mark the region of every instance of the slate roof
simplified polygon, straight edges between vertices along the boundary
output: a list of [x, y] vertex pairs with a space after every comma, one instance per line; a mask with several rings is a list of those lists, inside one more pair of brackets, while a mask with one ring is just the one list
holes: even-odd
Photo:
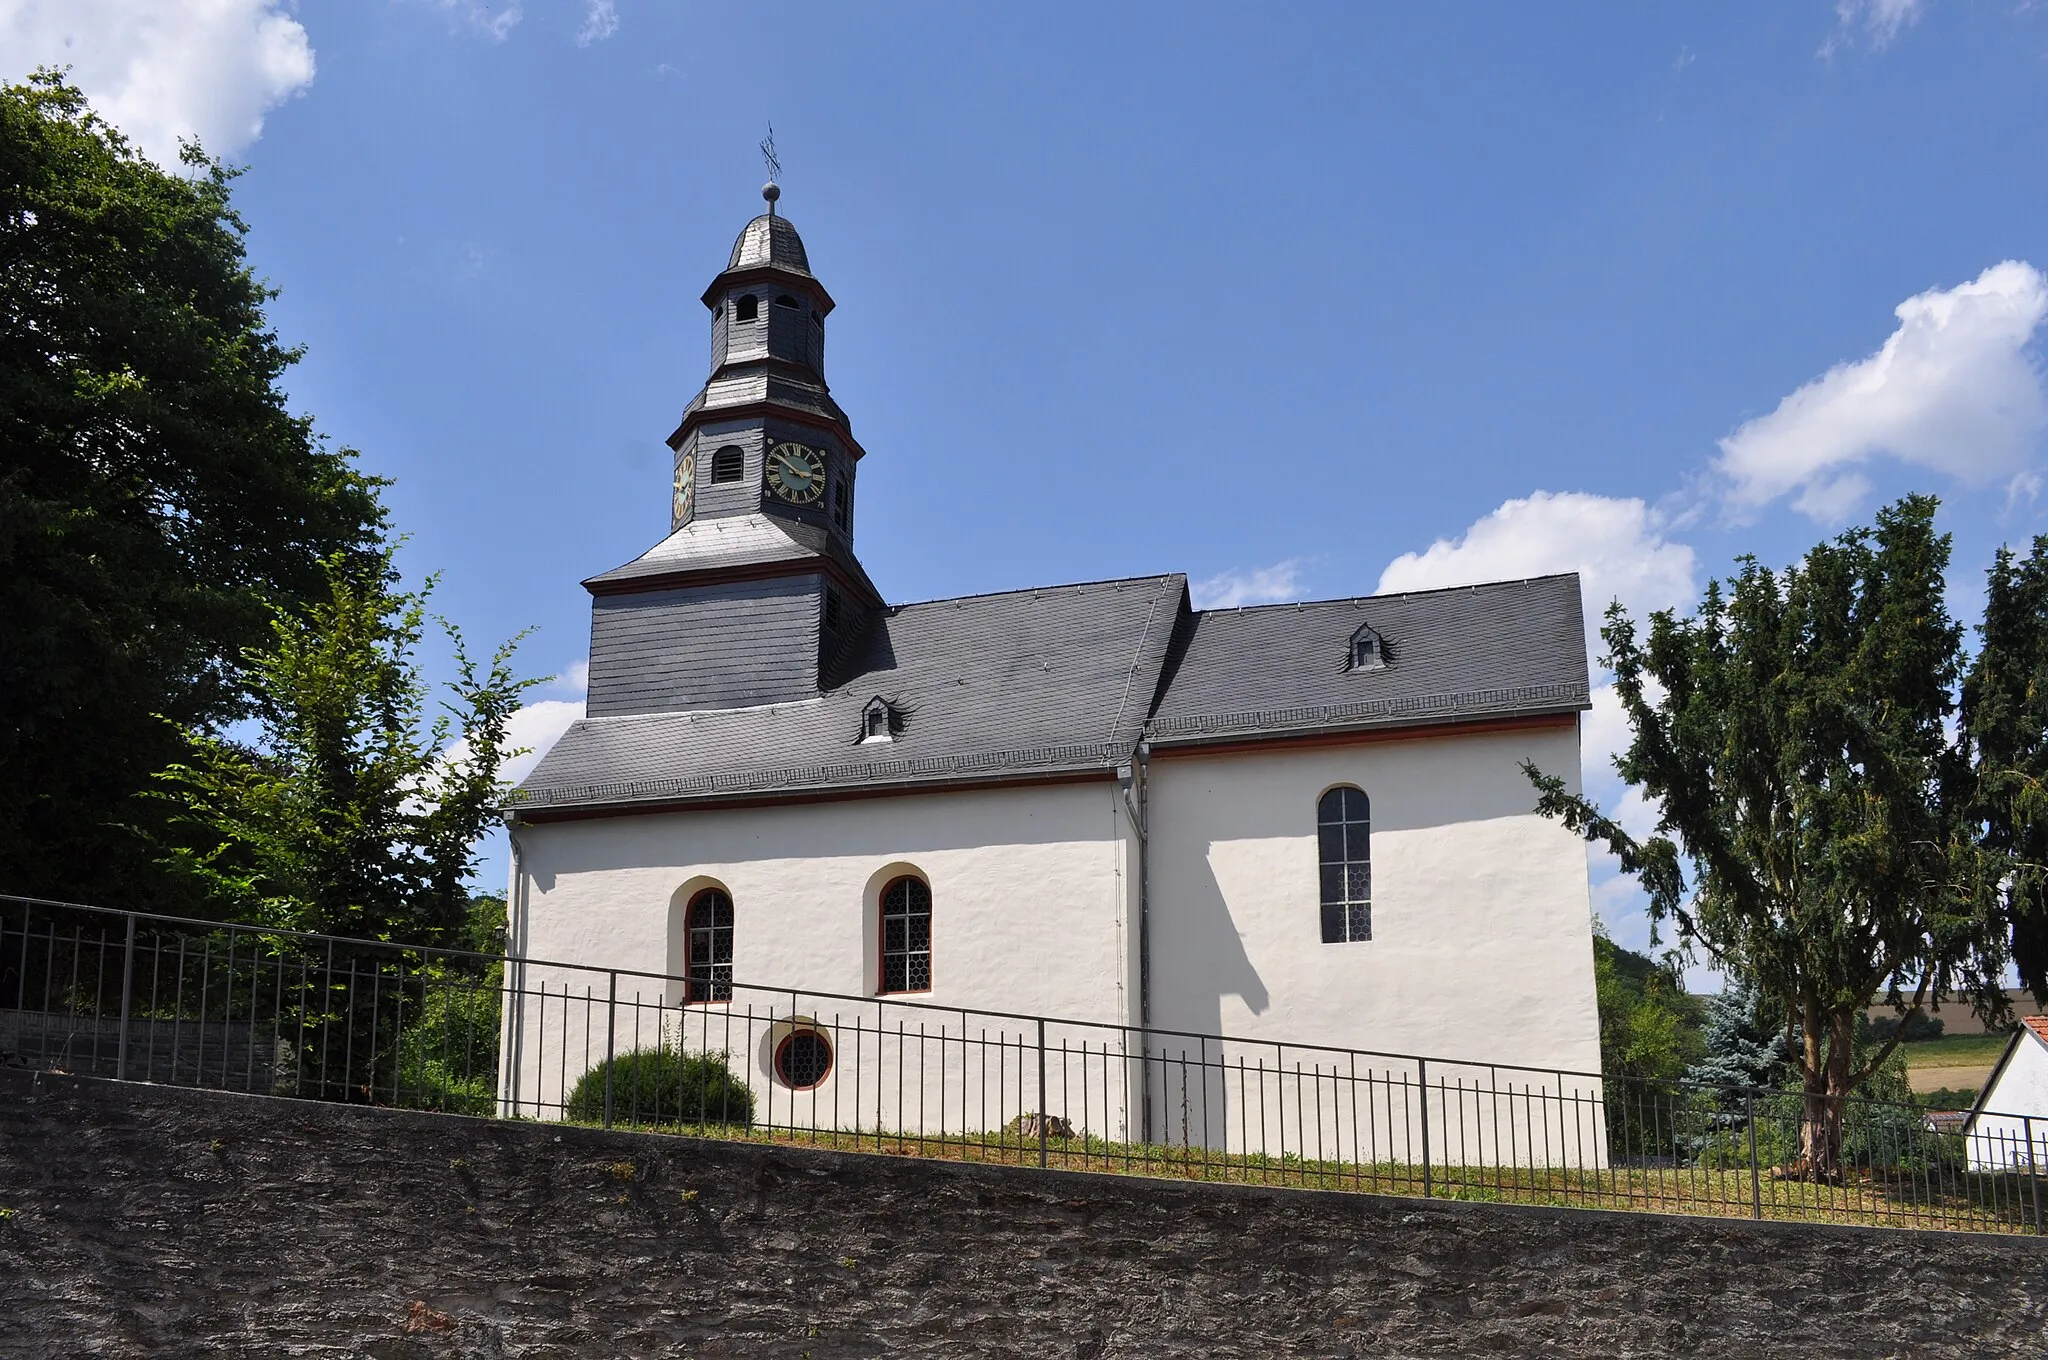
[[[514, 795], [518, 807], [575, 807], [720, 798], [852, 786], [911, 786], [1107, 768], [1128, 757], [1140, 734], [1187, 591], [1184, 576], [1168, 575], [1017, 591], [893, 607], [879, 612], [854, 664], [855, 678], [815, 699], [752, 708], [585, 719], [573, 724]], [[862, 710], [879, 695], [901, 715], [901, 732], [893, 741], [862, 744]]]
[[[577, 807], [711, 799], [848, 787], [948, 783], [1106, 769], [1126, 759], [1141, 736], [1159, 747], [1578, 711], [1589, 707], [1588, 669], [1578, 582], [1575, 574], [1357, 599], [1198, 612], [1188, 609], [1185, 577], [1175, 574], [948, 599], [883, 609], [837, 671], [855, 677], [813, 699], [758, 707], [583, 719], [572, 726], [513, 796], [521, 807]], [[688, 525], [637, 561], [591, 579], [593, 584], [838, 550], [828, 535], [757, 514]], [[862, 744], [862, 710], [879, 695], [902, 717], [902, 732], [889, 743]], [[1384, 668], [1348, 670], [1348, 642], [1363, 622], [1384, 639]]]
[[707, 417], [715, 417], [720, 411], [766, 402], [806, 412], [835, 421], [850, 432], [852, 424], [821, 382], [781, 373], [757, 370], [731, 373], [715, 378], [694, 396], [684, 409], [682, 419], [686, 426], [691, 417], [701, 412]]
[[728, 271], [765, 266], [772, 266], [803, 275], [810, 275], [805, 248], [793, 224], [784, 216], [763, 213], [748, 223], [736, 240], [731, 253]]
[[855, 556], [825, 527], [757, 513], [696, 519], [675, 531], [639, 558], [585, 580], [585, 588], [602, 588], [643, 578], [668, 576], [683, 572], [749, 566], [774, 562], [831, 559], [874, 591]]
[[[1358, 599], [1205, 611], [1183, 618], [1149, 733], [1155, 745], [1582, 710], [1590, 706], [1587, 655], [1578, 577], [1563, 575]], [[1376, 669], [1350, 671], [1348, 641], [1363, 623], [1383, 638], [1386, 664]]]

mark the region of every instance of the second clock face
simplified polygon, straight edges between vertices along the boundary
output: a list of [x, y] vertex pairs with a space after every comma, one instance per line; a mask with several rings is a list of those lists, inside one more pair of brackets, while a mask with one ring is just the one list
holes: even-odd
[[794, 442], [783, 442], [770, 449], [765, 460], [765, 474], [768, 487], [777, 496], [787, 501], [802, 504], [816, 501], [822, 496], [825, 486], [825, 464], [823, 455], [818, 451]]
[[678, 528], [689, 520], [693, 508], [694, 492], [694, 454], [686, 454], [677, 462], [673, 489], [672, 528]]

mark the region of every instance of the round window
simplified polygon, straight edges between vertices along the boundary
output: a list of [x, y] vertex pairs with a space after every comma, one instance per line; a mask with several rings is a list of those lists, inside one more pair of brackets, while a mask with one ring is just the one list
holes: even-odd
[[785, 1085], [793, 1089], [808, 1089], [819, 1085], [830, 1072], [833, 1059], [832, 1048], [823, 1033], [807, 1029], [793, 1032], [783, 1040], [777, 1049], [774, 1062], [776, 1073]]

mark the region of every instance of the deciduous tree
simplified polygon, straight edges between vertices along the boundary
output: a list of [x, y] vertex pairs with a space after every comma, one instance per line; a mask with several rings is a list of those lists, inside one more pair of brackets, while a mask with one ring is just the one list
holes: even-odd
[[191, 149], [182, 175], [152, 164], [88, 109], [81, 92], [49, 73], [0, 89], [0, 890], [132, 905], [163, 903], [168, 886], [147, 839], [123, 828], [151, 824], [152, 808], [138, 797], [181, 747], [176, 728], [229, 722], [249, 711], [241, 652], [266, 640], [274, 603], [290, 608], [325, 593], [324, 559], [377, 557], [385, 530], [376, 485], [287, 407], [280, 380], [299, 352], [279, 343], [263, 312], [271, 293], [246, 264], [243, 225], [229, 202], [233, 171]]
[[2005, 900], [2014, 962], [2023, 985], [2048, 1004], [2048, 864], [2048, 536], [2036, 537], [2025, 559], [2001, 549], [1989, 574], [1981, 646], [1963, 686], [1962, 725], [1978, 770], [1979, 813], [1983, 819], [1988, 844], [2009, 858]]
[[199, 727], [185, 730], [186, 756], [160, 777], [178, 835], [164, 862], [199, 887], [218, 913], [230, 919], [330, 935], [428, 945], [471, 944], [469, 877], [502, 792], [498, 776], [508, 724], [529, 681], [515, 678], [509, 665], [516, 638], [482, 664], [469, 655], [457, 630], [446, 624], [457, 676], [439, 714], [428, 719], [429, 688], [420, 675], [416, 654], [429, 621], [426, 594], [392, 590], [388, 557], [368, 566], [330, 559], [327, 597], [302, 613], [274, 611], [271, 647], [250, 651], [248, 663], [261, 717], [261, 738], [246, 744]]
[[2009, 952], [2000, 889], [2007, 858], [1981, 840], [1977, 793], [1965, 740], [1950, 729], [1962, 668], [1962, 633], [1942, 602], [1950, 541], [1934, 531], [1935, 501], [1913, 496], [1880, 512], [1876, 524], [1815, 547], [1799, 565], [1775, 573], [1746, 558], [1726, 593], [1714, 582], [1691, 617], [1654, 613], [1645, 640], [1617, 604], [1601, 630], [1633, 737], [1617, 769], [1657, 810], [1657, 834], [1640, 841], [1558, 780], [1528, 765], [1543, 811], [1610, 848], [1647, 889], [1652, 914], [1735, 978], [1752, 982], [1774, 1002], [1799, 1040], [1795, 1057], [1804, 1094], [1798, 1174], [1831, 1180], [1841, 1173], [1843, 1099], [1882, 1067], [1897, 1039], [1859, 1056], [1854, 1039], [1856, 1017], [1878, 996], [1908, 1014], [1940, 998], [1963, 997], [1990, 1015], [2006, 1004], [1999, 983]]

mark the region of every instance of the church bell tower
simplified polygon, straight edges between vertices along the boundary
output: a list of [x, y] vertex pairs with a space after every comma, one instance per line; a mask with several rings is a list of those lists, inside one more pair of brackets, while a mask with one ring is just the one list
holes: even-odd
[[668, 537], [640, 558], [583, 582], [594, 598], [589, 716], [733, 708], [809, 699], [829, 687], [883, 602], [852, 551], [857, 467], [864, 453], [824, 380], [825, 325], [835, 303], [812, 272], [797, 228], [776, 211], [781, 189], [771, 180], [762, 191], [768, 209], [743, 228], [724, 267], [701, 296], [711, 321], [710, 373], [667, 441], [673, 455]]
[[781, 190], [772, 181], [762, 189], [768, 210], [747, 224], [732, 248], [728, 264], [702, 295], [711, 319], [711, 372], [668, 442], [675, 453], [671, 531], [696, 519], [758, 513], [824, 530], [851, 548], [856, 467], [862, 455], [845, 414], [831, 397], [824, 374], [825, 325], [835, 303], [810, 269], [804, 245], [794, 225], [775, 211]]

